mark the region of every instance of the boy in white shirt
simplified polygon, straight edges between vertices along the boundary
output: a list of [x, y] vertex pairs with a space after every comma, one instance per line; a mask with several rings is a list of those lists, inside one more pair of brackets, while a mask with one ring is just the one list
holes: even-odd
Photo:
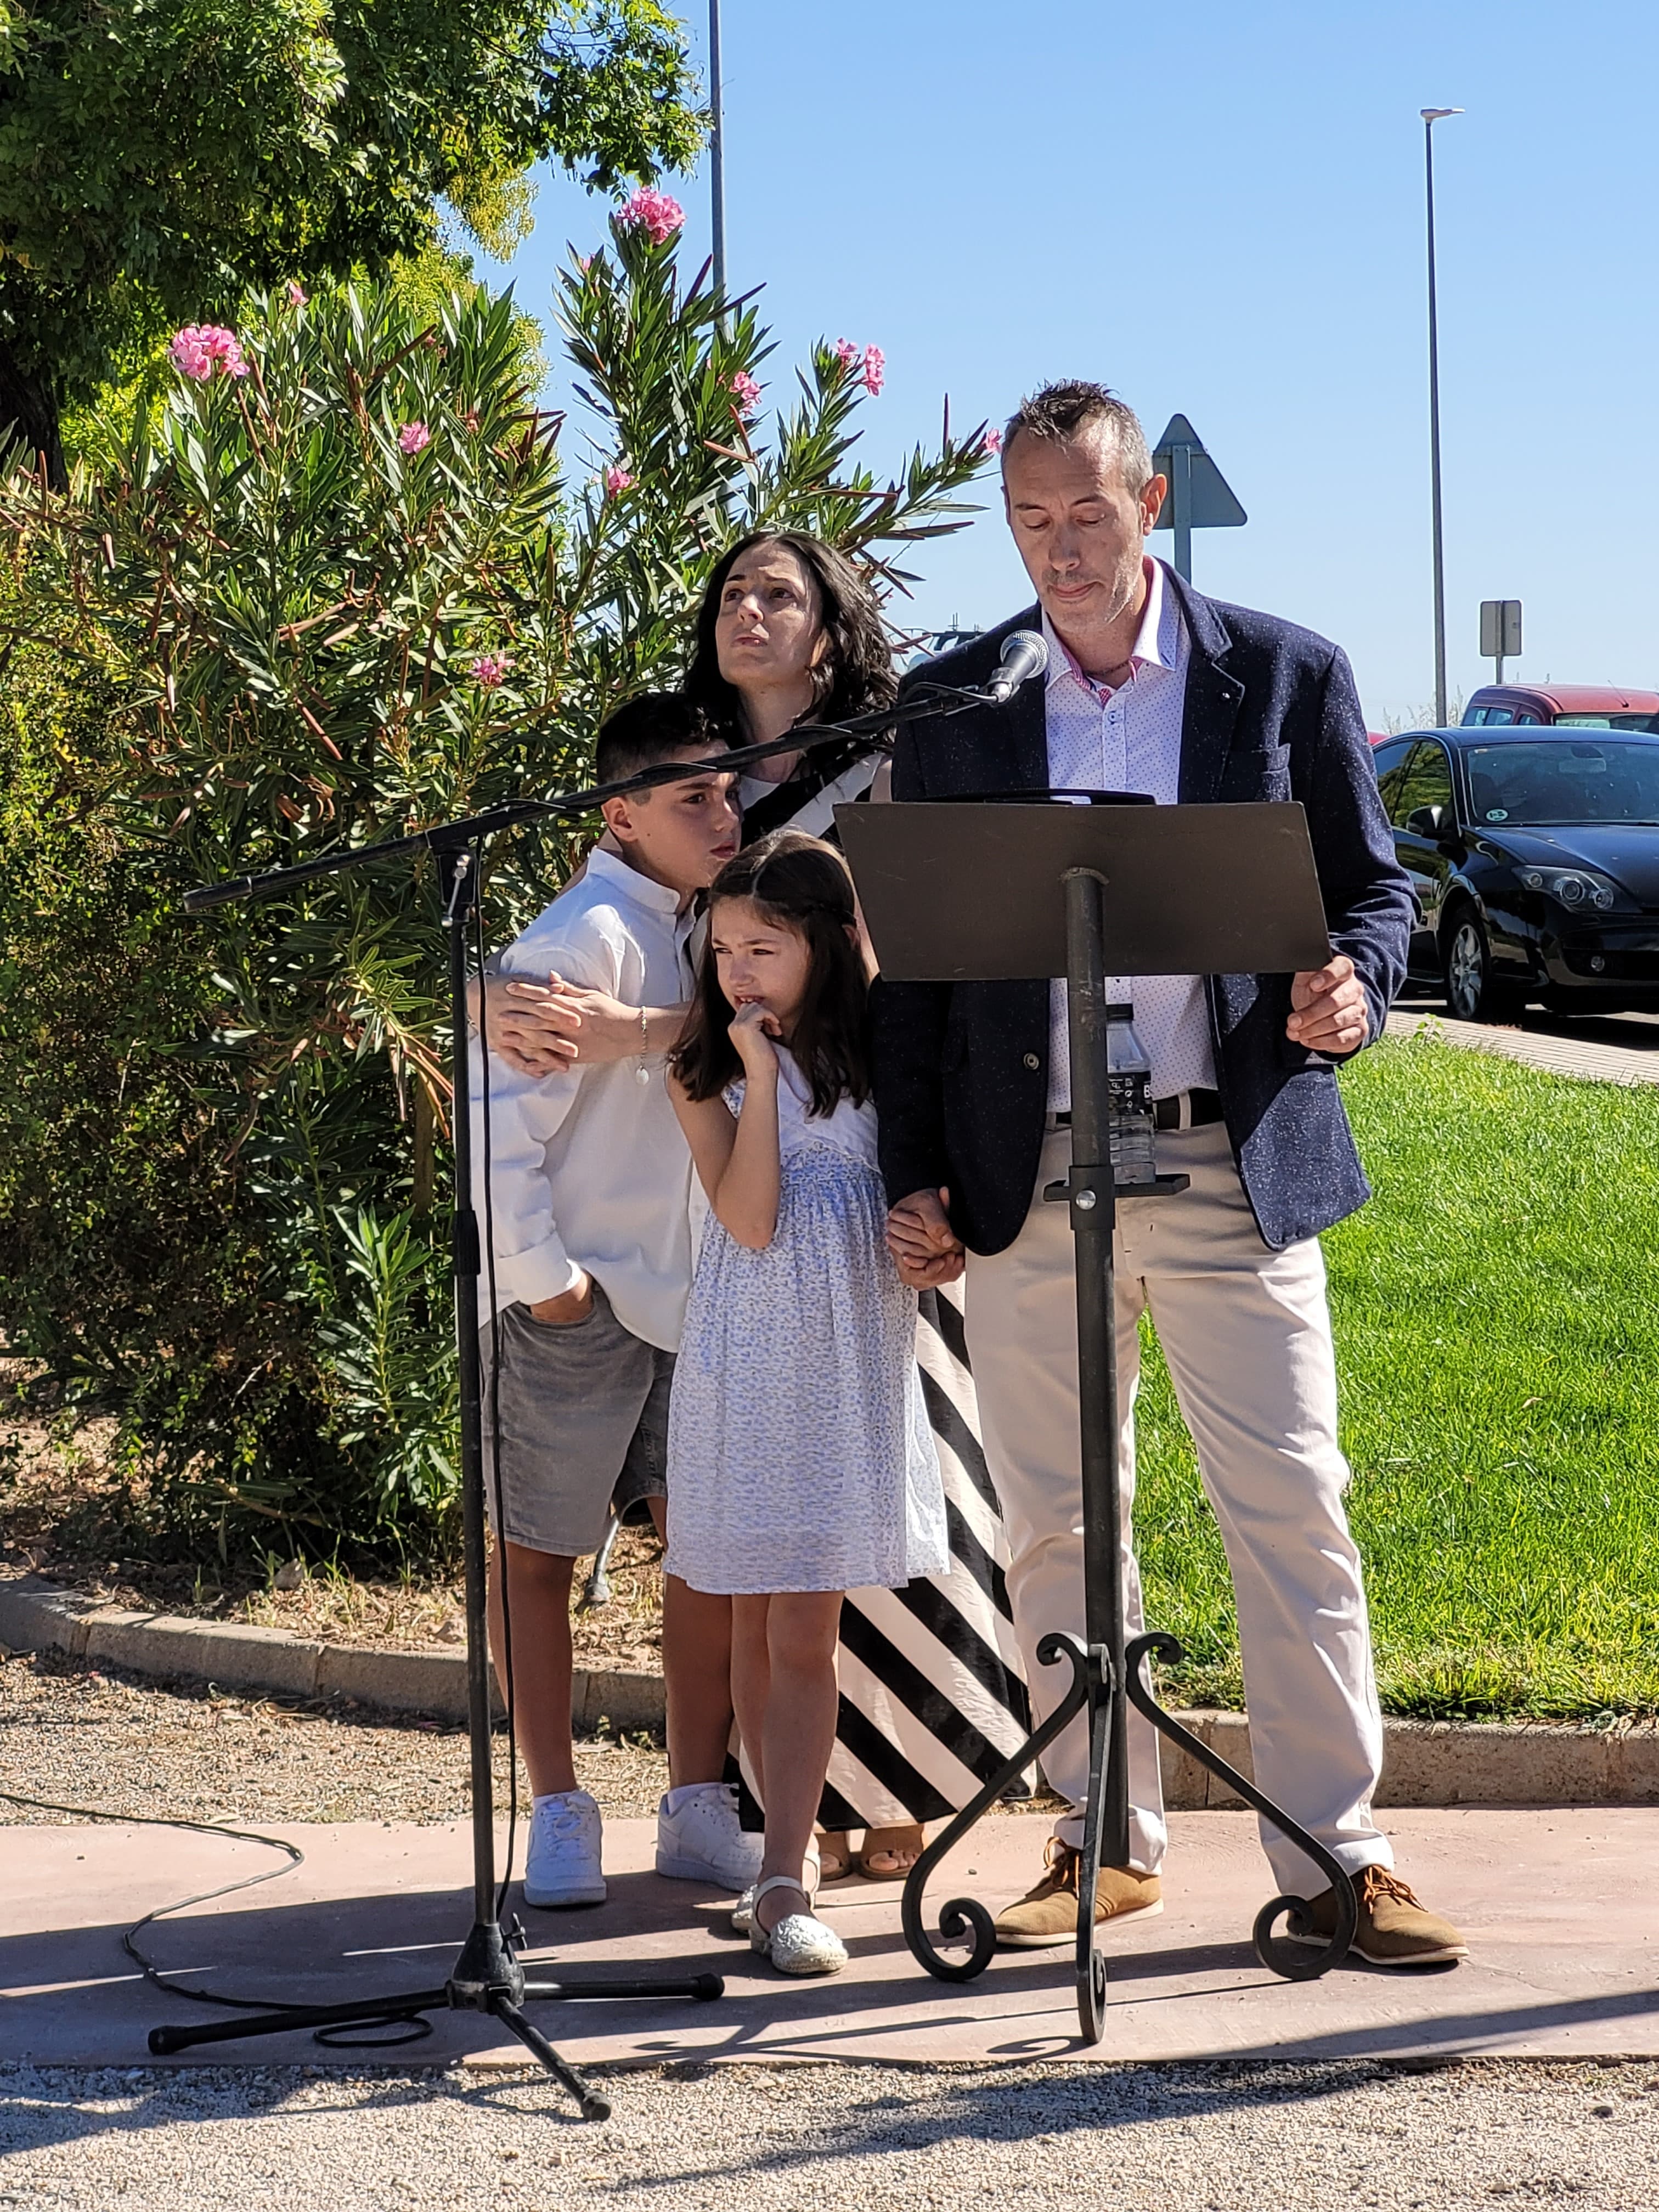
[[[572, 1759], [570, 1596], [574, 1561], [599, 1543], [613, 1495], [647, 1498], [660, 1524], [669, 1388], [691, 1274], [690, 1163], [643, 1019], [639, 1057], [530, 1079], [489, 1054], [488, 1152], [477, 1054], [471, 1079], [477, 1206], [489, 1225], [497, 1327], [492, 1336], [489, 1267], [481, 1305], [488, 1507], [497, 1537], [490, 1591], [490, 1636], [498, 1678], [506, 1684], [500, 1577], [509, 1579], [515, 1718], [535, 1800], [523, 1893], [532, 1906], [560, 1907], [602, 1903], [601, 1822], [596, 1801], [577, 1787]], [[713, 765], [726, 750], [678, 695], [648, 695], [618, 710], [599, 732], [595, 775], [604, 784], [667, 761], [709, 757], [708, 773], [606, 802], [602, 810], [617, 851], [594, 848], [583, 871], [506, 952], [502, 972], [543, 981], [550, 970], [641, 1009], [675, 1005], [690, 997], [693, 900], [738, 848], [736, 776]], [[730, 1603], [670, 1581], [665, 1594], [664, 1654], [670, 1711], [671, 1790], [659, 1820], [671, 1832], [670, 1870], [725, 1881], [738, 1890], [753, 1876], [760, 1839], [740, 1833], [734, 1794], [720, 1782], [729, 1724]]]

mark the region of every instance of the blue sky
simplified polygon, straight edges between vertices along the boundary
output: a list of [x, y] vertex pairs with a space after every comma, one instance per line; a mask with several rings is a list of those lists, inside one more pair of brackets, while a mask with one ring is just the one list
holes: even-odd
[[[1658, 12], [1649, 0], [1198, 0], [1166, 10], [1063, 0], [1011, 10], [978, 0], [724, 0], [729, 266], [734, 289], [761, 283], [779, 380], [818, 334], [880, 343], [890, 365], [886, 392], [866, 410], [867, 459], [880, 471], [935, 429], [945, 392], [958, 422], [1004, 416], [1023, 391], [1065, 374], [1103, 378], [1138, 408], [1152, 435], [1177, 409], [1188, 414], [1249, 511], [1249, 526], [1194, 538], [1199, 586], [1306, 623], [1348, 648], [1370, 720], [1420, 714], [1432, 695], [1421, 106], [1462, 106], [1436, 133], [1449, 665], [1454, 692], [1491, 677], [1476, 648], [1479, 600], [1517, 596], [1526, 605], [1522, 676], [1659, 684], [1655, 514], [1659, 511]], [[1024, 603], [1019, 568], [994, 505], [961, 537], [921, 550], [918, 621], [988, 624]], [[542, 181], [535, 229], [509, 269], [523, 305], [544, 318], [566, 242], [594, 243], [606, 210], [560, 175]], [[689, 209], [689, 252], [708, 243], [706, 173], [669, 184]], [[705, 15], [688, 11], [700, 56]]]

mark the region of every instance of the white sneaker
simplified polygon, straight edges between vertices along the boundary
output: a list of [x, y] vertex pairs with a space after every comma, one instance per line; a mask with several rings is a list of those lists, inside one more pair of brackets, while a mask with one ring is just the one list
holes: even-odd
[[607, 1893], [602, 1869], [602, 1826], [599, 1808], [591, 1793], [580, 1790], [538, 1798], [534, 1804], [523, 1885], [524, 1902], [535, 1908], [556, 1909], [604, 1904]]
[[659, 1875], [713, 1883], [729, 1890], [742, 1892], [758, 1879], [763, 1856], [764, 1837], [744, 1832], [740, 1827], [736, 1787], [722, 1783], [711, 1783], [683, 1797], [677, 1809], [671, 1810], [666, 1796], [659, 1802], [655, 1866]]

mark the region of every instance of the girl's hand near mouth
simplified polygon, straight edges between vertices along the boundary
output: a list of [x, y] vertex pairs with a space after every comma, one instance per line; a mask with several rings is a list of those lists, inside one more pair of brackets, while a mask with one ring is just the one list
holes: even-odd
[[779, 1063], [771, 1040], [781, 1041], [782, 1030], [776, 1016], [760, 1000], [750, 1000], [740, 1006], [728, 1031], [749, 1079], [770, 1078], [775, 1083]]

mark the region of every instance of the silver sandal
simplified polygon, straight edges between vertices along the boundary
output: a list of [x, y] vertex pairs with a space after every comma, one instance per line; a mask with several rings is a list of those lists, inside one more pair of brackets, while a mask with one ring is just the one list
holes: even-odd
[[[751, 1950], [766, 1955], [774, 1969], [787, 1975], [806, 1976], [835, 1973], [848, 1965], [849, 1954], [836, 1933], [810, 1912], [786, 1914], [769, 1932], [755, 1918], [748, 1932]], [[771, 1889], [787, 1888], [806, 1893], [800, 1881], [780, 1874], [758, 1883], [755, 1892], [755, 1905]]]

